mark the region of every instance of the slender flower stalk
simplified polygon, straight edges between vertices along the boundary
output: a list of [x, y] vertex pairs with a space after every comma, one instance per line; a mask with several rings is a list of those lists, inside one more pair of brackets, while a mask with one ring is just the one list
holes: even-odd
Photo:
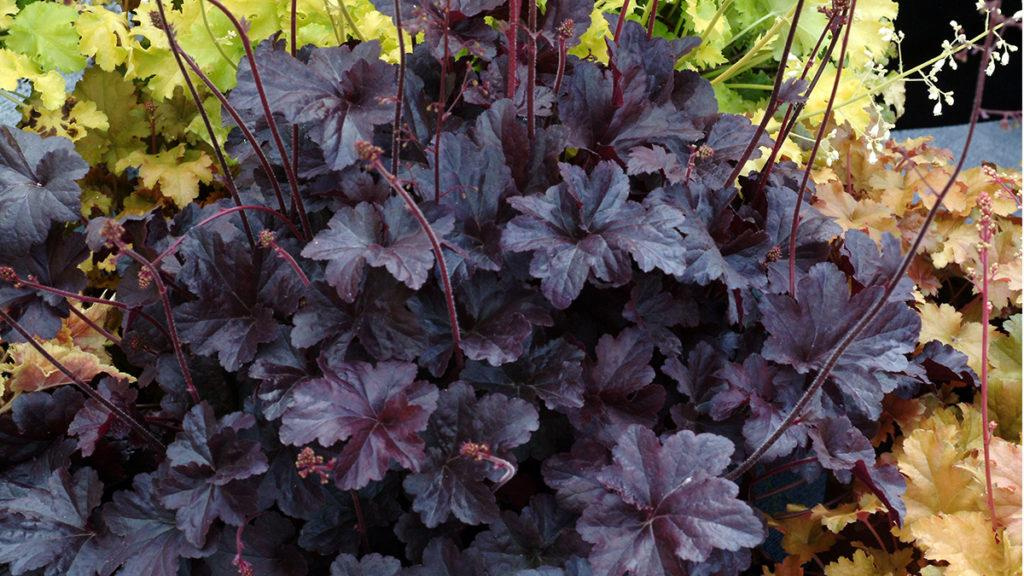
[[449, 38], [450, 16], [450, 0], [445, 1], [443, 48], [443, 55], [441, 66], [438, 98], [436, 104], [435, 132], [433, 154], [434, 173], [435, 203], [440, 203], [441, 193], [440, 162], [442, 129], [446, 111], [447, 96], [446, 91], [447, 75], [450, 56]]
[[986, 72], [992, 51], [994, 27], [990, 27], [986, 36], [977, 78], [971, 116], [964, 145], [955, 168], [941, 191], [937, 193], [935, 201], [903, 259], [900, 266], [889, 278], [882, 294], [868, 310], [850, 329], [833, 350], [811, 384], [779, 425], [744, 461], [726, 475], [729, 480], [736, 480], [755, 465], [764, 455], [800, 417], [824, 384], [843, 353], [870, 324], [884, 307], [909, 268], [938, 212], [964, 166], [978, 121], [985, 84]]
[[84, 295], [41, 284], [33, 277], [25, 278], [20, 278], [12, 268], [5, 266], [0, 268], [0, 280], [6, 281], [18, 288], [30, 288], [37, 291], [51, 294], [79, 302], [109, 306], [128, 314], [138, 314], [163, 333], [169, 342], [170, 336], [165, 327], [149, 314], [138, 308], [133, 308], [124, 303], [112, 300]]
[[406, 62], [404, 32], [402, 23], [401, 0], [394, 0], [395, 21], [398, 41], [399, 63], [397, 74], [397, 86], [395, 100], [395, 106], [392, 135], [392, 155], [391, 172], [398, 175], [401, 147], [402, 121], [404, 102], [404, 89]]
[[573, 36], [575, 29], [575, 22], [571, 19], [566, 19], [558, 26], [558, 58], [556, 74], [553, 88], [556, 99], [559, 94], [564, 77], [565, 70], [568, 53], [568, 40]]
[[36, 351], [61, 372], [78, 388], [90, 398], [103, 406], [112, 414], [137, 432], [148, 442], [161, 451], [166, 450], [166, 446], [151, 432], [129, 414], [100, 394], [83, 381], [73, 372], [47, 351], [45, 347], [40, 344], [29, 331], [7, 314], [7, 312], [0, 306], [0, 321], [6, 323], [22, 336]]
[[282, 139], [269, 104], [251, 43], [245, 26], [241, 24], [235, 15], [219, 0], [207, 0], [218, 8], [229, 19], [239, 35], [249, 63], [255, 87], [258, 94], [265, 118], [276, 146], [279, 152], [291, 190], [293, 206], [298, 212], [301, 225], [305, 238], [311, 238], [312, 234], [308, 218], [299, 191], [297, 177], [288, 160], [289, 155]]
[[537, 63], [537, 0], [527, 0], [528, 6], [527, 63], [527, 86], [526, 90], [527, 110], [527, 126], [528, 138], [532, 144], [535, 137], [536, 125], [535, 112], [536, 71]]
[[[845, 19], [845, 5], [830, 11], [830, 18], [819, 36], [817, 43], [801, 73], [799, 80], [805, 80], [812, 66], [814, 59], [823, 40], [831, 29], [833, 33], [832, 38], [812, 80], [804, 91], [802, 102], [787, 104], [786, 111], [774, 144], [767, 160], [761, 170], [754, 192], [755, 197], [760, 195], [774, 166], [781, 149], [796, 124], [796, 120], [814, 91], [816, 86], [829, 62], [839, 37], [838, 33]], [[841, 73], [844, 61], [842, 54], [837, 62], [837, 78]], [[826, 120], [821, 126], [830, 125]], [[838, 85], [837, 81], [834, 88]]]
[[79, 310], [76, 306], [69, 304], [69, 310], [80, 320], [88, 326], [94, 331], [102, 336], [110, 342], [122, 348], [122, 339], [112, 333], [100, 325], [88, 316], [84, 311]]
[[[798, 0], [789, 28], [787, 37], [776, 74], [771, 95], [760, 123], [744, 152], [739, 159], [723, 188], [727, 190], [732, 187], [746, 163], [756, 148], [778, 106], [780, 91], [787, 62], [803, 8], [804, 0]], [[736, 191], [732, 191], [734, 196]]]
[[259, 239], [262, 247], [271, 249], [276, 255], [287, 263], [305, 287], [310, 287], [310, 280], [292, 256], [277, 243], [273, 232], [265, 229], [260, 232]]
[[506, 92], [506, 96], [514, 101], [516, 93], [517, 87], [518, 43], [519, 20], [521, 11], [521, 0], [509, 0], [509, 15], [508, 24], [506, 32], [509, 53], [508, 54]]
[[367, 531], [367, 526], [358, 492], [355, 490], [349, 490], [349, 492], [356, 518], [356, 530], [360, 537], [360, 548], [365, 551], [369, 546]]
[[491, 491], [495, 492], [508, 482], [516, 473], [516, 467], [509, 461], [493, 454], [487, 443], [465, 442], [460, 447], [459, 455], [479, 462], [484, 461], [489, 463], [497, 469], [503, 470], [503, 474], [495, 484]]
[[993, 236], [992, 199], [985, 191], [979, 195], [978, 202], [981, 212], [981, 217], [978, 224], [980, 240], [979, 246], [982, 277], [981, 299], [982, 303], [981, 320], [982, 331], [981, 354], [981, 407], [984, 463], [986, 486], [986, 502], [994, 531], [998, 530], [992, 482], [990, 448], [993, 422], [989, 420], [989, 385], [988, 370], [990, 317], [992, 306], [989, 300], [989, 279], [990, 275], [989, 252]]
[[244, 121], [238, 111], [191, 57], [184, 51], [179, 52], [192, 71], [199, 77], [228, 113], [250, 146], [257, 158], [266, 176], [270, 182], [282, 213], [287, 211], [284, 201], [282, 191], [276, 175], [267, 157], [252, 131]]
[[[841, 79], [851, 31], [856, 4], [856, 0], [852, 0], [848, 11], [847, 22], [832, 89], [826, 107], [826, 114], [819, 126], [818, 131], [803, 174], [797, 196], [797, 200], [792, 217], [788, 249], [788, 268], [789, 290], [792, 297], [796, 299], [796, 249], [797, 235], [800, 219], [800, 211], [815, 159], [821, 143], [825, 137], [825, 132], [830, 125], [832, 109], [835, 101]], [[827, 60], [823, 60], [822, 67], [827, 64]], [[780, 140], [785, 136], [779, 134]]]
[[[290, 11], [290, 54], [294, 59], [297, 54], [297, 0], [291, 0]], [[299, 153], [299, 128], [297, 124], [291, 125], [291, 156], [292, 170], [294, 174], [298, 175]]]
[[438, 268], [446, 303], [457, 366], [461, 366], [463, 362], [462, 353], [461, 336], [454, 296], [446, 263], [439, 239], [426, 217], [413, 198], [402, 186], [397, 176], [387, 171], [380, 160], [382, 150], [365, 141], [361, 141], [356, 143], [359, 155], [369, 166], [380, 174], [392, 189], [396, 193], [405, 201], [407, 207], [416, 219], [421, 228], [430, 241]]
[[[163, 0], [156, 0], [159, 13], [159, 27], [163, 29], [172, 53], [189, 92], [206, 129], [214, 152], [220, 166], [226, 187], [232, 199], [236, 205], [241, 205], [242, 203], [225, 157], [207, 112], [192, 80], [185, 67], [180, 52], [180, 48], [177, 44], [167, 18]], [[257, 248], [250, 224], [243, 213], [241, 217], [244, 232], [252, 250]], [[204, 15], [205, 22], [205, 6], [199, 7]]]
[[630, 0], [625, 0], [619, 13], [613, 37], [613, 42], [617, 47], [619, 41], [626, 17], [630, 9]]
[[652, 40], [656, 20], [657, 18], [658, 4], [658, 0], [651, 0], [650, 8], [650, 12], [648, 17], [647, 26], [647, 39]]
[[199, 403], [201, 399], [192, 378], [177, 331], [172, 309], [166, 287], [159, 270], [154, 264], [130, 248], [121, 238], [124, 231], [121, 225], [112, 220], [108, 220], [101, 233], [108, 245], [114, 246], [123, 254], [134, 260], [143, 267], [140, 273], [140, 281], [154, 282], [163, 308], [167, 325], [167, 331], [176, 358], [184, 380], [186, 389], [194, 402]]
[[254, 205], [244, 205], [223, 209], [202, 220], [179, 237], [154, 259], [151, 261], [155, 265], [165, 258], [175, 253], [180, 246], [184, 241], [189, 231], [197, 229], [206, 225], [222, 217], [244, 210], [251, 210], [264, 213], [269, 214], [282, 221], [288, 228], [293, 235], [298, 239], [302, 238], [298, 231], [287, 217], [280, 213], [264, 206]]
[[245, 517], [236, 530], [235, 539], [235, 543], [236, 553], [232, 561], [232, 565], [235, 566], [239, 576], [255, 576], [255, 572], [252, 564], [243, 558], [244, 549], [245, 549], [243, 538], [245, 529], [249, 519]]

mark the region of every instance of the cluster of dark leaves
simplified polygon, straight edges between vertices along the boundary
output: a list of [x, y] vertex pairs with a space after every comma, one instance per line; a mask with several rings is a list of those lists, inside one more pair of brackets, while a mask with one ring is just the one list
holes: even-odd
[[[98, 390], [166, 439], [167, 453], [158, 453], [73, 388], [21, 395], [0, 422], [0, 560], [12, 574], [127, 575], [228, 574], [245, 565], [261, 576], [441, 574], [534, 576], [736, 574], [766, 561], [762, 502], [747, 486], [722, 476], [776, 429], [851, 325], [876, 301], [900, 258], [898, 243], [842, 231], [805, 202], [797, 235], [797, 295], [789, 294], [786, 252], [799, 175], [792, 163], [779, 165], [760, 194], [742, 177], [740, 193], [722, 187], [755, 131], [746, 118], [720, 114], [709, 83], [673, 65], [697, 42], [648, 40], [641, 26], [627, 24], [607, 66], [570, 57], [559, 93], [555, 93], [559, 23], [570, 18], [584, 31], [593, 3], [582, 0], [550, 2], [538, 21], [535, 137], [527, 137], [525, 81], [513, 95], [503, 93], [510, 59], [525, 71], [528, 43], [511, 59], [503, 35], [484, 18], [509, 19], [502, 0], [452, 0], [445, 33], [444, 2], [404, 0], [404, 21], [424, 38], [408, 57], [402, 131], [391, 134], [397, 67], [380, 61], [375, 43], [302, 51], [297, 59], [270, 41], [256, 55], [275, 123], [301, 130], [298, 176], [316, 236], [304, 244], [273, 218], [250, 212], [254, 228], [271, 230], [312, 282], [308, 287], [274, 248], [249, 247], [236, 216], [196, 225], [231, 203], [214, 197], [169, 219], [157, 213], [122, 221], [124, 240], [149, 259], [186, 234], [179, 251], [159, 262], [179, 336], [202, 402], [193, 405], [167, 335], [163, 322], [159, 292], [127, 257], [119, 257], [117, 298], [139, 313], [124, 314], [116, 362], [139, 376], [137, 383], [103, 381]], [[902, 478], [872, 447], [884, 395], [916, 396], [943, 374], [964, 373], [964, 357], [936, 344], [914, 357], [920, 322], [901, 289], [835, 366], [825, 390], [765, 456], [765, 465], [801, 460], [800, 474], [829, 498], [863, 481], [900, 517]], [[97, 219], [82, 234], [75, 182], [87, 168], [68, 142], [5, 129], [0, 140], [0, 264], [72, 293], [86, 287], [78, 263], [108, 256]], [[400, 179], [416, 197], [444, 247], [463, 341], [457, 351], [431, 245], [409, 209], [356, 154], [356, 141], [372, 141], [387, 152], [394, 137], [401, 139]], [[40, 338], [52, 337], [69, 310], [63, 299], [6, 283], [0, 286], [0, 306]], [[281, 169], [249, 67], [244, 61], [231, 98]], [[232, 144], [244, 203], [276, 207], [269, 180], [241, 141]], [[446, 42], [453, 57], [442, 87], [439, 72]]]

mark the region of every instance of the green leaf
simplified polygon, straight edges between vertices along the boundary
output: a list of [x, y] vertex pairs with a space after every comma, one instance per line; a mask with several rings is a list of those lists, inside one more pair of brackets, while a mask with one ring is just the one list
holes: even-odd
[[55, 69], [65, 72], [73, 72], [83, 69], [87, 59], [79, 53], [79, 36], [74, 27], [79, 12], [73, 7], [55, 3], [37, 2], [25, 7], [15, 18], [6, 41], [7, 47], [31, 57], [44, 69]]

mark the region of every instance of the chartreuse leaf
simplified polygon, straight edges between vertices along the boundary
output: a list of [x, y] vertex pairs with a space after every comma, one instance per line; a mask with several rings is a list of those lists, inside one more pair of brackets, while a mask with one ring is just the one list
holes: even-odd
[[[105, 348], [107, 341], [78, 316], [72, 315], [62, 321], [61, 329], [54, 338], [42, 343], [45, 350], [65, 366], [83, 382], [90, 382], [96, 375], [103, 374], [133, 382], [135, 377], [117, 370]], [[29, 343], [10, 344], [8, 349], [9, 361], [0, 365], [0, 371], [7, 374], [6, 386], [9, 392], [19, 393], [39, 391], [70, 384], [71, 380], [58, 369]], [[93, 306], [82, 311], [88, 318], [98, 325], [105, 324], [109, 310], [99, 306]]]
[[164, 197], [173, 201], [176, 206], [184, 208], [199, 196], [199, 184], [212, 182], [212, 160], [202, 151], [188, 150], [183, 142], [174, 148], [153, 154], [147, 154], [141, 151], [136, 151], [118, 161], [115, 166], [119, 172], [130, 166], [138, 167], [143, 186], [152, 189], [159, 187], [159, 191]]
[[83, 69], [87, 61], [78, 51], [79, 37], [74, 25], [78, 17], [78, 10], [73, 6], [48, 2], [33, 2], [16, 15], [8, 33], [5, 43], [8, 48], [31, 57], [45, 69], [55, 69], [65, 72], [74, 72]]
[[91, 129], [107, 130], [109, 125], [106, 115], [98, 110], [95, 101], [75, 101], [71, 108], [64, 107], [52, 110], [44, 108], [36, 108], [31, 115], [27, 127], [41, 134], [61, 137], [76, 141], [86, 137]]
[[19, 10], [16, 0], [0, 0], [0, 31], [5, 31], [9, 28], [13, 21], [13, 17]]
[[124, 79], [129, 80], [147, 80], [146, 89], [156, 100], [163, 100], [171, 97], [176, 88], [183, 85], [183, 77], [178, 73], [167, 73], [177, 69], [177, 64], [170, 50], [165, 33], [162, 29], [153, 24], [151, 13], [144, 10], [133, 14], [134, 24], [130, 30], [136, 42], [128, 54]]
[[5, 48], [0, 48], [0, 90], [14, 91], [18, 86], [19, 80], [24, 78], [32, 82], [34, 91], [38, 93], [44, 107], [49, 110], [59, 109], [64, 103], [66, 98], [65, 81], [56, 70], [43, 71], [30, 57]]
[[90, 68], [76, 86], [74, 94], [78, 100], [95, 103], [97, 111], [105, 115], [108, 125], [106, 129], [94, 129], [76, 142], [76, 148], [91, 165], [105, 163], [111, 171], [119, 161], [144, 148], [150, 133], [145, 111], [139, 102], [134, 84], [115, 72], [105, 72], [98, 68]]
[[[996, 520], [997, 525], [1005, 530], [1006, 537], [1018, 546], [1021, 545], [1022, 511], [1022, 487], [1021, 446], [1007, 441], [999, 437], [993, 437], [990, 446], [990, 469], [992, 481]], [[971, 472], [979, 482], [985, 482], [985, 472], [983, 459], [976, 454], [970, 466]], [[978, 509], [987, 510], [987, 504], [979, 498]]]
[[701, 44], [691, 53], [687, 56], [686, 60], [700, 68], [712, 68], [726, 61], [726, 57], [722, 54], [722, 50], [733, 35], [729, 18], [718, 17], [713, 28], [709, 27], [718, 10], [722, 0], [685, 0], [684, 6], [689, 32], [699, 34], [702, 39]]
[[102, 6], [83, 6], [75, 27], [81, 36], [79, 48], [82, 55], [94, 57], [96, 65], [106, 71], [111, 71], [126, 60], [128, 55], [130, 39], [128, 25], [125, 14], [112, 11]]
[[914, 553], [912, 548], [904, 548], [892, 554], [881, 550], [872, 549], [864, 550], [856, 550], [850, 558], [840, 558], [825, 567], [825, 576], [902, 576], [907, 574], [906, 568]]

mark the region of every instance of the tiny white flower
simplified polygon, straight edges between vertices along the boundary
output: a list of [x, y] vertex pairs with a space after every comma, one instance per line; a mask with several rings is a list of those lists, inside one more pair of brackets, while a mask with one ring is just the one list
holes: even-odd
[[932, 111], [934, 116], [940, 116], [942, 112], [942, 107], [941, 102], [936, 102], [936, 103]]

